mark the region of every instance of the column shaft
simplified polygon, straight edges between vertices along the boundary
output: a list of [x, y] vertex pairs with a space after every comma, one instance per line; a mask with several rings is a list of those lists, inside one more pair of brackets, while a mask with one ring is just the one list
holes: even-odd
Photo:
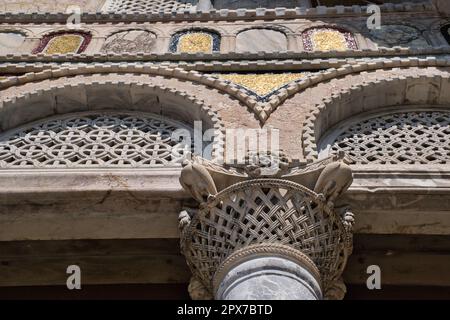
[[269, 257], [256, 257], [241, 263], [230, 269], [219, 284], [216, 294], [216, 299], [223, 300], [318, 300], [322, 299], [322, 292], [319, 282], [313, 274], [306, 268], [288, 259], [281, 257]]

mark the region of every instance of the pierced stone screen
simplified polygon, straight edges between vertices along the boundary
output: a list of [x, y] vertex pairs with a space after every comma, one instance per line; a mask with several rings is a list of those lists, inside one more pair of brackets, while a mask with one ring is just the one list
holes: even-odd
[[196, 6], [197, 0], [174, 0], [170, 1], [164, 0], [108, 0], [103, 8], [103, 11], [112, 12], [140, 13], [146, 13], [158, 11], [181, 11], [189, 9], [195, 4]]
[[344, 151], [354, 164], [450, 164], [450, 112], [417, 111], [391, 114], [382, 116], [355, 123], [346, 128], [337, 138], [331, 148], [333, 152]]
[[67, 115], [62, 117], [49, 118], [42, 122], [38, 122], [7, 132], [0, 136], [0, 168], [67, 168], [106, 167], [146, 167], [179, 166], [185, 155], [189, 152], [191, 148], [172, 139], [172, 133], [178, 129], [188, 129], [176, 121], [165, 119], [155, 115], [138, 113], [114, 113], [91, 112]]

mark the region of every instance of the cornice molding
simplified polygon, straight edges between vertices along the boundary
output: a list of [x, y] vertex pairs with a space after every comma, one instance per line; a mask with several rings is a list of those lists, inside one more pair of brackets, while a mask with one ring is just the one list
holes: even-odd
[[78, 54], [54, 54], [50, 55], [42, 53], [34, 54], [29, 53], [0, 55], [0, 61], [5, 62], [86, 62], [105, 62], [146, 61], [163, 62], [172, 61], [180, 63], [186, 61], [200, 62], [221, 61], [226, 64], [229, 60], [276, 60], [301, 59], [305, 60], [318, 59], [326, 59], [363, 58], [375, 58], [405, 56], [442, 55], [450, 55], [450, 46], [438, 46], [440, 47], [418, 48], [396, 47], [390, 48], [366, 49], [339, 51], [324, 51], [308, 52], [304, 51], [300, 52], [292, 51], [272, 52], [255, 52], [207, 53], [171, 53], [169, 52], [160, 54], [156, 53], [134, 53], [112, 54], [100, 53], [88, 54], [84, 53]]
[[[285, 8], [265, 9], [267, 8], [227, 10], [229, 9], [198, 11], [159, 11], [148, 13], [110, 13], [101, 11], [84, 13], [81, 17], [83, 22], [142, 22], [197, 21], [243, 20], [287, 19], [311, 17], [354, 16], [367, 15], [367, 6], [361, 6], [357, 5], [349, 6], [344, 6], [343, 5], [330, 7], [320, 6], [313, 8], [306, 8], [302, 7], [292, 8]], [[33, 13], [19, 12], [5, 12], [0, 14], [0, 20], [4, 23], [52, 23], [65, 22], [69, 14], [64, 13], [46, 12]], [[437, 13], [435, 7], [430, 3], [425, 2], [423, 3], [405, 3], [393, 4], [389, 3], [380, 5], [381, 12], [385, 14], [420, 13], [428, 12], [433, 13]]]

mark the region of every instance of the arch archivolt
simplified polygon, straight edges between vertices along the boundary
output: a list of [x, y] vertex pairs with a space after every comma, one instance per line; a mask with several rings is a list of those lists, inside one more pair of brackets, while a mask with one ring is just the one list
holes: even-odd
[[[72, 84], [75, 79], [81, 84], [91, 75], [99, 81], [104, 81], [109, 78], [117, 83], [121, 83], [125, 75], [135, 77], [137, 83], [147, 83], [153, 81], [161, 81], [160, 86], [164, 82], [168, 90], [181, 91], [197, 98], [214, 107], [226, 126], [235, 127], [247, 127], [272, 126], [281, 130], [281, 147], [289, 152], [293, 158], [303, 161], [306, 156], [311, 159], [310, 152], [304, 150], [301, 142], [307, 135], [302, 136], [303, 124], [305, 120], [305, 114], [312, 106], [320, 104], [322, 98], [330, 98], [339, 95], [351, 85], [358, 87], [365, 83], [382, 81], [403, 76], [409, 77], [415, 74], [432, 74], [446, 71], [439, 71], [432, 67], [449, 67], [450, 63], [444, 60], [416, 59], [388, 59], [370, 63], [347, 65], [337, 69], [331, 68], [296, 82], [292, 82], [280, 91], [266, 103], [259, 102], [240, 88], [227, 82], [196, 71], [188, 71], [181, 69], [172, 69], [159, 66], [140, 66], [133, 64], [118, 64], [104, 65], [98, 64], [76, 68], [70, 67], [27, 74], [23, 76], [10, 78], [0, 81], [0, 94], [4, 104], [27, 91], [44, 90], [50, 86], [64, 86]], [[287, 118], [295, 120], [292, 125], [284, 123]], [[2, 126], [5, 126], [6, 118], [2, 120]], [[379, 93], [376, 99], [381, 98]]]
[[381, 114], [384, 109], [387, 113], [408, 112], [412, 110], [450, 110], [450, 71], [445, 69], [440, 70], [433, 68], [426, 69], [410, 68], [410, 69], [380, 72], [365, 80], [353, 83], [329, 94], [307, 112], [301, 131], [302, 155], [307, 162], [315, 161], [319, 156], [319, 146], [321, 139], [331, 135], [343, 123], [356, 116], [367, 114]]
[[[149, 72], [139, 72], [139, 69], [120, 69], [108, 68], [102, 69], [97, 72], [88, 67], [81, 69], [72, 68], [70, 69], [49, 70], [39, 73], [29, 74], [28, 82], [23, 76], [14, 78], [16, 85], [9, 86], [0, 92], [0, 97], [3, 109], [10, 104], [17, 106], [18, 101], [29, 101], [29, 97], [45, 97], [50, 104], [54, 106], [55, 92], [61, 92], [68, 95], [72, 95], [90, 108], [115, 105], [118, 109], [130, 106], [134, 108], [141, 105], [146, 108], [154, 108], [161, 106], [153, 101], [159, 99], [160, 104], [165, 103], [165, 111], [170, 110], [168, 106], [180, 102], [173, 97], [183, 97], [195, 101], [199, 104], [209, 105], [215, 111], [225, 124], [231, 125], [236, 123], [242, 126], [258, 127], [259, 125], [254, 115], [241, 104], [227, 94], [222, 94], [215, 89], [204, 85], [196, 81], [190, 81], [186, 76], [188, 72], [181, 70], [150, 68]], [[199, 120], [195, 115], [186, 117], [188, 121]], [[1, 126], [2, 131], [11, 126], [5, 124], [6, 117]], [[62, 107], [66, 99], [64, 95], [60, 100]], [[179, 105], [180, 110], [174, 110], [173, 114], [184, 111]], [[184, 119], [185, 114], [180, 114], [180, 120]], [[154, 100], [145, 100], [146, 95], [153, 99]], [[173, 76], [179, 72], [184, 76]], [[149, 112], [160, 113], [160, 109]], [[74, 87], [80, 91], [75, 94]], [[42, 110], [46, 110], [50, 107], [43, 107]], [[17, 81], [20, 77], [24, 81]], [[68, 102], [73, 102], [68, 97]], [[49, 93], [44, 95], [43, 91]]]
[[9, 130], [28, 123], [53, 116], [77, 112], [101, 111], [102, 110], [143, 112], [156, 114], [171, 119], [180, 121], [194, 128], [194, 121], [201, 121], [203, 130], [214, 129], [215, 142], [213, 152], [217, 155], [223, 154], [224, 142], [224, 132], [226, 127], [259, 127], [258, 120], [237, 101], [231, 99], [226, 95], [222, 95], [213, 89], [186, 81], [160, 76], [149, 76], [145, 74], [112, 74], [99, 74], [81, 75], [70, 77], [62, 77], [24, 84], [19, 86], [11, 87], [1, 92], [0, 123], [1, 131]]
[[[391, 105], [398, 105], [415, 103], [420, 104], [428, 103], [428, 97], [433, 104], [440, 104], [449, 90], [442, 90], [446, 85], [447, 79], [450, 75], [450, 70], [446, 68], [423, 67], [399, 68], [373, 70], [369, 72], [361, 72], [333, 78], [308, 87], [301, 92], [289, 98], [272, 113], [269, 119], [265, 122], [264, 127], [270, 127], [279, 129], [281, 138], [280, 145], [292, 158], [304, 163], [317, 159], [316, 142], [316, 136], [315, 131], [322, 125], [316, 121], [322, 109], [322, 106], [330, 101], [338, 101], [337, 106], [346, 105], [351, 106], [346, 108], [349, 117], [362, 112], [361, 106], [365, 104], [372, 104], [384, 107]], [[324, 132], [332, 126], [326, 125]], [[366, 90], [370, 90], [371, 94], [365, 94]]]
[[271, 24], [257, 24], [250, 26], [239, 27], [234, 30], [234, 35], [237, 36], [241, 33], [247, 31], [257, 29], [270, 30], [277, 31], [284, 34], [286, 36], [295, 34], [295, 32], [288, 26], [281, 25], [277, 24]]
[[99, 32], [93, 28], [92, 28], [85, 26], [81, 27], [83, 28], [78, 28], [70, 29], [65, 26], [61, 26], [53, 28], [44, 30], [37, 34], [38, 37], [42, 38], [46, 36], [49, 36], [62, 33], [72, 33], [72, 32], [88, 34], [92, 36], [93, 37], [97, 37], [99, 36]]
[[224, 28], [217, 26], [210, 27], [210, 26], [199, 24], [191, 24], [193, 25], [183, 26], [171, 30], [169, 36], [172, 37], [177, 34], [179, 33], [195, 31], [202, 32], [206, 32], [218, 34], [217, 35], [222, 38], [228, 34], [226, 30]]
[[[196, 72], [188, 72], [181, 69], [143, 68], [149, 73], [139, 72], [136, 68], [130, 69], [111, 66], [96, 73], [96, 65], [83, 70], [71, 68], [40, 72], [0, 82], [4, 89], [0, 93], [0, 130], [5, 131], [37, 120], [68, 113], [101, 110], [126, 110], [158, 114], [191, 125], [194, 120], [201, 120], [205, 125], [204, 129], [213, 128], [220, 137], [214, 149], [224, 154], [224, 130], [228, 128], [259, 128], [261, 124], [253, 113], [235, 99], [217, 88], [217, 80]], [[347, 69], [327, 70], [324, 74], [334, 73], [335, 77], [312, 84], [310, 79], [303, 90], [288, 97], [262, 126], [280, 129], [281, 147], [292, 159], [305, 163], [318, 159], [318, 144], [321, 138], [341, 122], [364, 112], [375, 112], [379, 109], [394, 106], [400, 108], [421, 105], [444, 107], [450, 105], [450, 67], [443, 62], [432, 60], [435, 64], [443, 67], [411, 67], [376, 69], [376, 64], [368, 65], [365, 72], [362, 65], [349, 66], [355, 72], [342, 76]]]
[[229, 95], [238, 100], [249, 108], [263, 125], [279, 106], [284, 104], [287, 100], [300, 93], [321, 83], [322, 83], [354, 74], [358, 74], [362, 72], [397, 68], [420, 67], [446, 67], [450, 66], [450, 62], [433, 58], [426, 58], [422, 59], [414, 58], [395, 58], [393, 59], [381, 59], [378, 61], [344, 65], [339, 68], [331, 68], [318, 72], [312, 74], [307, 77], [290, 83], [279, 90], [267, 101], [259, 101], [253, 96], [238, 86], [225, 80], [216, 78], [196, 71], [189, 71], [179, 68], [169, 68], [155, 65], [145, 66], [131, 63], [127, 64], [111, 64], [107, 65], [99, 64], [76, 67], [65, 67], [53, 70], [47, 70], [36, 73], [29, 73], [25, 75], [17, 77], [13, 77], [0, 81], [0, 91], [10, 87], [32, 82], [71, 76], [92, 74], [125, 73], [134, 73], [169, 77], [200, 84], [218, 90], [222, 93]]

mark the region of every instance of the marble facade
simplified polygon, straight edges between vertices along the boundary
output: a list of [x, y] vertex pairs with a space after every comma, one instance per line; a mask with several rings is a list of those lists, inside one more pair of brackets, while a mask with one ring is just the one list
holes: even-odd
[[[0, 223], [0, 295], [12, 287], [64, 286], [66, 265], [80, 262], [85, 285], [149, 284], [182, 285], [193, 299], [330, 299], [357, 298], [365, 287], [368, 265], [379, 265], [383, 272], [383, 287], [418, 288], [410, 292], [420, 296], [424, 287], [445, 298], [442, 288], [450, 288], [450, 192], [450, 106], [449, 13], [443, 1], [386, 1], [381, 5], [382, 27], [378, 30], [368, 30], [364, 5], [345, 6], [334, 0], [317, 7], [314, 1], [118, 1], [25, 1], [0, 0]], [[281, 163], [273, 173], [267, 164], [228, 165], [218, 161], [230, 152], [228, 129], [275, 129], [280, 135], [280, 154], [258, 153], [255, 157], [269, 162], [281, 155]], [[199, 147], [202, 154], [189, 158], [195, 146], [171, 140], [178, 129], [193, 135], [201, 123], [200, 133], [211, 132], [211, 139]], [[82, 6], [81, 25], [68, 28], [66, 6]]]

